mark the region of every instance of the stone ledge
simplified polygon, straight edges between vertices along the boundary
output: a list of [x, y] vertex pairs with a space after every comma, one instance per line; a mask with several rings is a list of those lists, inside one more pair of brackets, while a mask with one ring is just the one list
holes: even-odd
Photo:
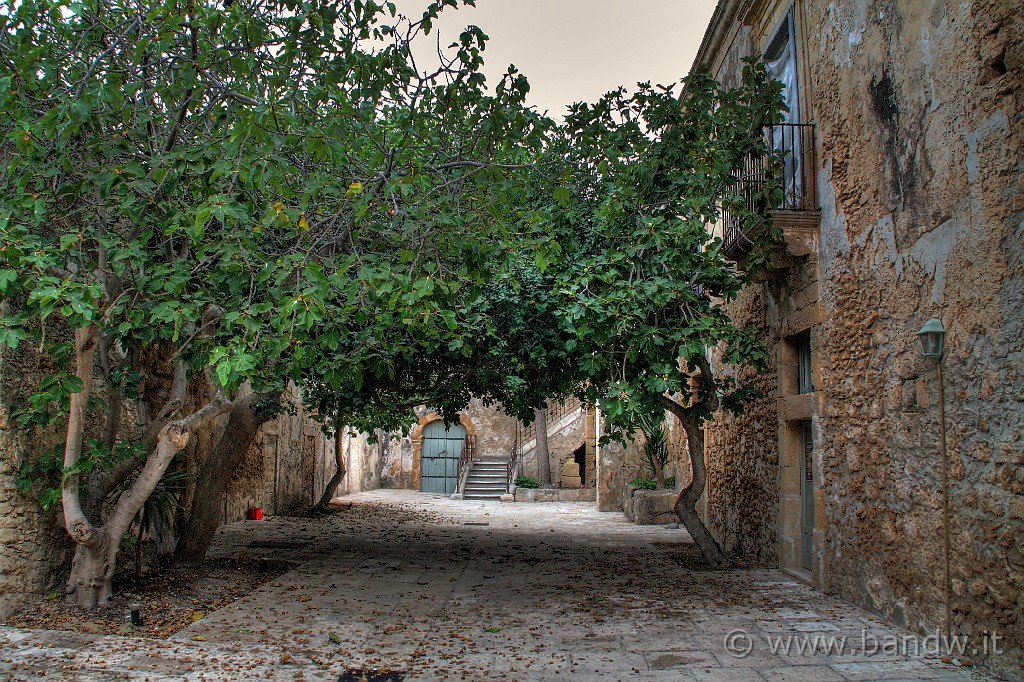
[[532, 489], [516, 488], [514, 498], [515, 502], [596, 502], [596, 488], [562, 489]]

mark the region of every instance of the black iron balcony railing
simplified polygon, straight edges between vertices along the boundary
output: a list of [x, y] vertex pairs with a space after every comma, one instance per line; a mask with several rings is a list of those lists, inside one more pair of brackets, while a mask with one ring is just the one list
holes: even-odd
[[[784, 211], [817, 211], [817, 204], [814, 189], [814, 124], [785, 123], [765, 128], [765, 134], [769, 145], [783, 156], [782, 172], [783, 200], [772, 212], [777, 216]], [[763, 156], [750, 156], [746, 160], [730, 193], [739, 195], [745, 198], [748, 210], [756, 210], [755, 199], [768, 181], [768, 170]], [[739, 219], [724, 205], [719, 219], [722, 226], [723, 252], [727, 257], [735, 258], [750, 252], [755, 235], [743, 233]]]

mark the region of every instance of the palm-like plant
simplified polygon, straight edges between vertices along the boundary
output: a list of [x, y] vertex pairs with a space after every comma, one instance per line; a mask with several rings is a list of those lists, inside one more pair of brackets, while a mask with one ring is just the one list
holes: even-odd
[[664, 427], [664, 416], [661, 420], [647, 419], [643, 420], [642, 427], [645, 438], [642, 453], [645, 461], [651, 470], [660, 490], [666, 488], [664, 470], [669, 458], [669, 449], [668, 436]]
[[[158, 545], [173, 537], [177, 517], [181, 507], [181, 497], [184, 490], [184, 484], [190, 474], [184, 469], [165, 473], [137, 514], [125, 536], [135, 548], [135, 569], [137, 577], [142, 574], [142, 545], [144, 540], [153, 539]], [[119, 490], [120, 494], [125, 494], [130, 488], [130, 480]]]

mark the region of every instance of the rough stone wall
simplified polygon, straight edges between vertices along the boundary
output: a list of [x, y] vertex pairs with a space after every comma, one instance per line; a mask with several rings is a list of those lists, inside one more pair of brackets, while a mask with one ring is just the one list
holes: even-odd
[[[378, 445], [380, 474], [380, 487], [391, 489], [414, 489], [414, 473], [415, 463], [411, 436], [398, 433], [378, 432], [379, 447]], [[362, 449], [364, 459], [370, 455], [369, 450]], [[368, 463], [363, 462], [360, 466], [365, 469], [369, 468]]]
[[20, 429], [12, 420], [12, 411], [27, 401], [48, 361], [23, 344], [17, 349], [0, 352], [0, 618], [5, 618], [28, 599], [39, 594], [62, 588], [70, 566], [72, 543], [64, 530], [59, 504], [44, 512], [37, 500], [38, 489], [25, 493], [18, 489], [17, 482], [22, 464], [28, 461], [37, 461], [42, 454], [62, 441], [62, 435], [58, 427], [30, 432]]
[[70, 563], [72, 544], [61, 526], [62, 520], [57, 506], [44, 512], [34, 497], [17, 489], [16, 482], [25, 451], [25, 440], [6, 429], [0, 429], [0, 619], [5, 618], [28, 600], [39, 594], [62, 588]]
[[[552, 486], [561, 487], [562, 481], [562, 468], [565, 461], [573, 458], [574, 451], [586, 443], [586, 421], [589, 414], [581, 408], [565, 415], [556, 422], [548, 424], [548, 449]], [[523, 454], [523, 471], [525, 475], [536, 478], [537, 474], [537, 459], [535, 447], [531, 446]], [[593, 469], [586, 471], [584, 487], [592, 487], [595, 476]]]
[[[386, 487], [403, 487], [395, 485], [387, 486], [382, 473], [384, 453], [388, 452], [390, 444], [397, 443], [401, 449], [408, 451], [408, 457], [411, 461], [411, 443], [407, 447], [404, 441], [389, 439], [388, 434], [378, 432], [377, 443], [370, 443], [368, 435], [350, 430], [344, 434], [347, 472], [337, 494], [349, 494]], [[327, 450], [333, 457], [333, 439], [328, 443]]]
[[[921, 357], [915, 332], [930, 316], [938, 315], [946, 325], [945, 400], [950, 480], [954, 631], [979, 644], [986, 633], [998, 633], [1007, 652], [984, 661], [998, 672], [1016, 675], [1024, 664], [1024, 435], [1024, 126], [1021, 101], [1024, 75], [1024, 25], [1018, 1], [986, 0], [956, 4], [937, 0], [832, 3], [825, 0], [799, 0], [795, 5], [805, 42], [802, 53], [804, 114], [816, 124], [817, 190], [821, 212], [820, 243], [816, 244], [820, 322], [811, 332], [816, 391], [810, 405], [814, 433], [817, 497], [817, 585], [919, 632], [933, 632], [943, 624], [943, 524], [937, 375], [935, 366]], [[776, 364], [763, 379], [767, 399], [754, 403], [740, 420], [722, 419], [709, 430], [711, 464], [708, 515], [713, 528], [761, 562], [772, 563], [772, 539], [778, 535], [778, 469], [771, 445], [788, 404], [778, 390], [784, 379], [778, 348], [794, 311], [779, 310], [799, 298], [798, 267], [775, 281], [750, 287], [730, 308], [738, 320], [761, 327]], [[814, 276], [808, 261], [801, 277]]]
[[485, 406], [481, 400], [473, 398], [464, 413], [475, 427], [477, 442], [477, 453], [479, 457], [485, 457], [506, 458], [510, 451], [515, 437], [517, 420], [507, 414], [497, 405]]
[[[62, 441], [63, 434], [59, 424], [51, 428], [26, 431], [13, 422], [12, 412], [25, 405], [44, 373], [50, 371], [54, 358], [41, 355], [24, 343], [15, 350], [5, 349], [0, 353], [0, 617], [6, 617], [28, 598], [62, 588], [71, 566], [73, 545], [65, 530], [59, 504], [44, 512], [36, 496], [40, 488], [24, 494], [17, 486], [18, 473], [25, 462], [38, 462], [40, 457]], [[64, 329], [47, 329], [48, 334], [68, 334]]]
[[627, 483], [645, 471], [646, 467], [643, 461], [639, 444], [635, 441], [630, 441], [626, 445], [615, 441], [599, 447], [598, 454], [597, 503], [598, 511], [610, 511], [623, 512], [627, 502]]
[[[598, 470], [596, 480], [598, 510], [624, 512], [629, 516], [633, 489], [628, 483], [637, 477], [649, 478], [653, 475], [643, 455], [643, 433], [637, 433], [635, 437], [624, 444], [614, 441], [597, 448], [597, 464]], [[690, 483], [692, 478], [685, 433], [676, 419], [666, 411], [665, 426], [668, 432], [669, 456], [665, 469], [665, 477], [675, 476], [674, 490], [678, 490]], [[594, 429], [598, 424], [592, 412], [587, 418]], [[596, 431], [592, 431], [593, 443], [597, 444], [598, 437]]]
[[822, 213], [823, 338], [821, 368], [825, 393], [819, 427], [827, 519], [822, 585], [915, 630], [933, 630], [942, 623], [942, 526], [936, 370], [920, 356], [914, 333], [929, 316], [940, 315], [946, 327], [945, 397], [951, 482], [954, 630], [979, 642], [984, 632], [998, 632], [1010, 652], [987, 662], [996, 669], [1020, 671], [1024, 639], [1024, 453], [1024, 191], [1022, 103], [1024, 92], [1024, 26], [1018, 2], [999, 0], [957, 4], [938, 1], [829, 4], [823, 0], [809, 0], [807, 8], [811, 81], [821, 160], [818, 176]]
[[247, 455], [233, 476], [224, 500], [224, 523], [244, 519], [248, 507], [262, 507], [265, 514], [282, 514], [294, 512], [317, 502], [336, 468], [333, 453], [333, 440], [328, 440], [322, 433], [318, 424], [307, 416], [296, 389], [285, 395], [290, 404], [290, 409], [261, 427]]
[[[736, 416], [720, 413], [715, 423], [708, 425], [705, 454], [708, 472], [706, 491], [706, 523], [727, 554], [742, 554], [748, 561], [768, 565], [778, 563], [778, 516], [779, 466], [777, 412], [778, 387], [776, 358], [773, 352], [768, 368], [761, 375], [747, 368], [738, 369], [717, 363], [718, 371], [735, 378], [738, 384], [755, 387], [764, 397], [748, 402], [742, 415]], [[775, 349], [781, 328], [771, 320], [770, 296], [765, 283], [747, 288], [727, 307], [737, 324], [758, 329], [767, 349]]]

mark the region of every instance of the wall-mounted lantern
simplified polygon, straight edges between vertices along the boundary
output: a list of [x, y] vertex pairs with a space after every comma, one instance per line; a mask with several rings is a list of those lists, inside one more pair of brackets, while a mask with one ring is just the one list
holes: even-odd
[[923, 356], [935, 363], [937, 370], [939, 413], [939, 431], [942, 465], [942, 489], [944, 545], [944, 577], [945, 629], [946, 641], [951, 641], [951, 605], [952, 591], [950, 557], [950, 511], [949, 488], [949, 464], [946, 439], [944, 393], [942, 360], [944, 352], [944, 343], [945, 329], [940, 319], [932, 317], [916, 332], [921, 343]]
[[917, 335], [921, 342], [923, 355], [930, 360], [937, 361], [941, 360], [944, 350], [944, 343], [945, 329], [941, 321], [936, 316], [926, 321], [917, 333]]

